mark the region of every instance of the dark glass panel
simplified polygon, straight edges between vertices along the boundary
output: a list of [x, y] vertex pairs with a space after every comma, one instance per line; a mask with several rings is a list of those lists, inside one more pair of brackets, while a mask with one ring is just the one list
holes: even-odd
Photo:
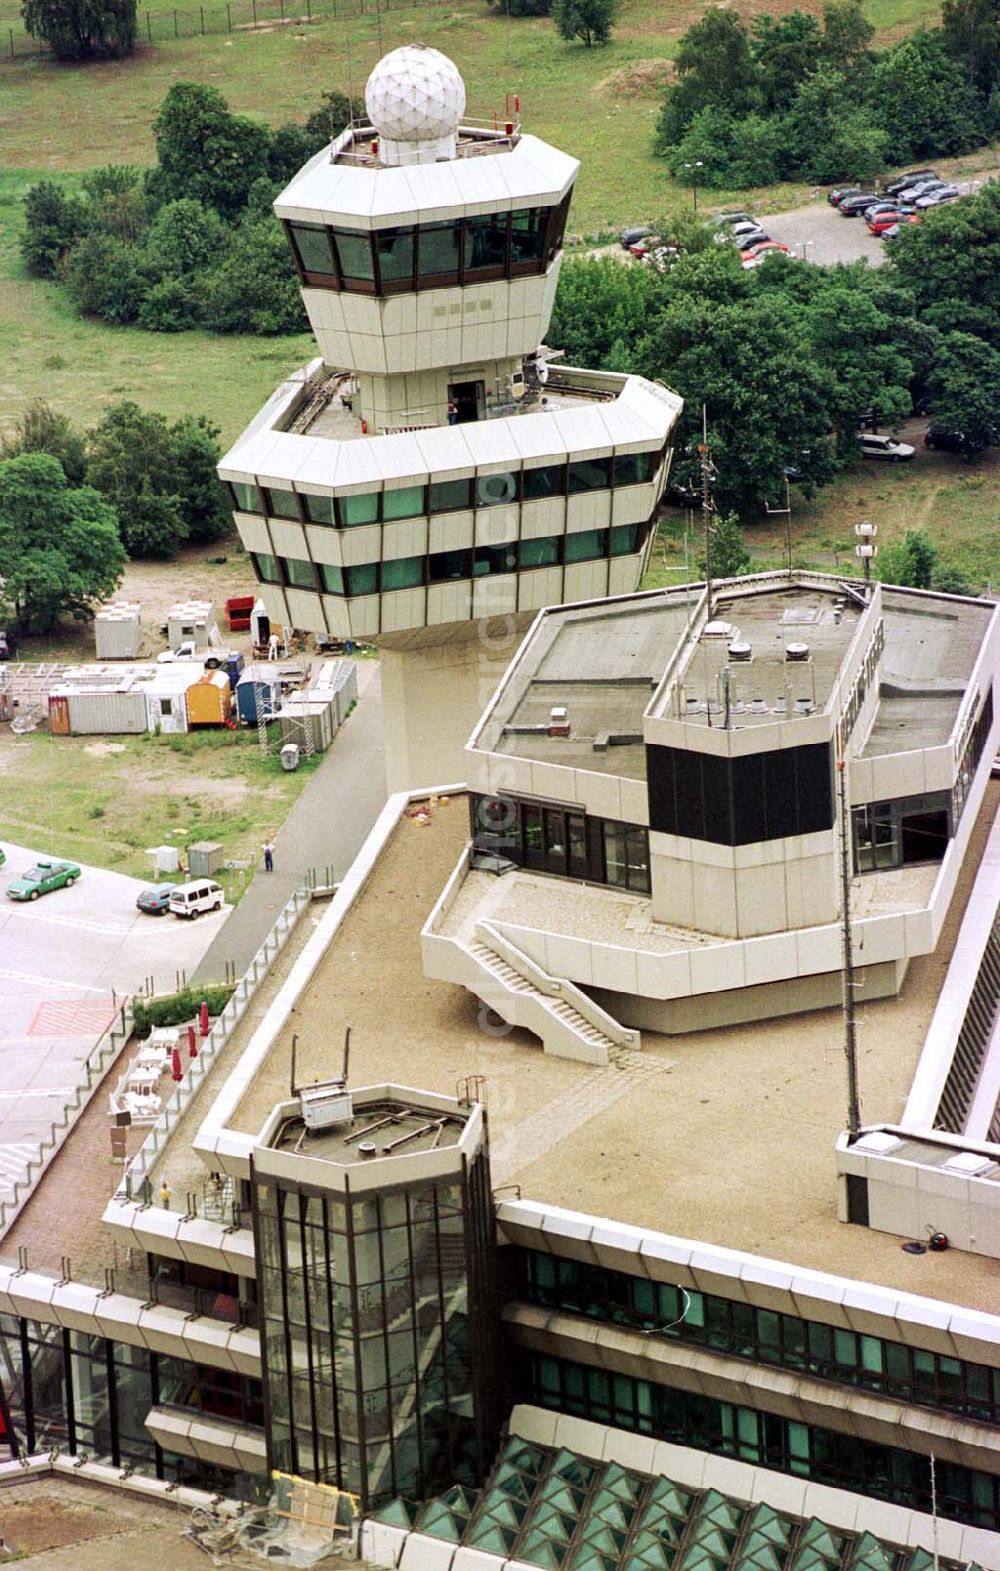
[[426, 511], [426, 488], [422, 485], [413, 485], [384, 491], [382, 499], [382, 516], [384, 521], [404, 519], [423, 515]]
[[292, 223], [288, 226], [302, 271], [327, 276], [336, 276], [335, 266], [325, 226], [302, 223]]
[[342, 596], [345, 592], [345, 588], [343, 571], [339, 566], [323, 563], [320, 568], [323, 589], [329, 593]]
[[521, 541], [519, 549], [521, 569], [527, 569], [553, 566], [559, 563], [560, 537], [540, 537], [542, 538]]
[[344, 568], [347, 587], [347, 594], [350, 597], [377, 593], [378, 583], [378, 569], [377, 564], [365, 564]]
[[511, 267], [532, 265], [533, 268], [539, 266], [544, 260], [548, 210], [543, 208], [514, 211], [511, 216]]
[[509, 213], [494, 215], [482, 215], [466, 219], [464, 260], [466, 274], [472, 271], [503, 269], [506, 265]]
[[382, 566], [382, 581], [381, 585], [383, 592], [420, 586], [424, 580], [424, 557], [413, 557], [383, 561]]
[[277, 558], [270, 553], [252, 552], [251, 557], [257, 578], [262, 582], [276, 584], [281, 582], [281, 576]]
[[614, 457], [613, 475], [615, 487], [646, 483], [651, 480], [655, 461], [657, 456], [653, 451], [644, 453], [619, 454]]
[[570, 495], [610, 488], [611, 460], [609, 456], [575, 461], [569, 464], [569, 474], [568, 487]]
[[266, 511], [262, 495], [256, 484], [236, 481], [229, 483], [235, 508], [240, 511], [262, 514]]
[[454, 550], [431, 554], [429, 558], [429, 578], [431, 583], [472, 578], [472, 550]]
[[334, 229], [332, 233], [339, 259], [341, 271], [344, 281], [369, 282], [374, 285], [374, 268], [371, 233], [364, 231], [353, 231]]
[[383, 286], [400, 283], [412, 288], [414, 268], [414, 230], [411, 226], [397, 229], [378, 231], [376, 235], [381, 282]]
[[379, 493], [364, 493], [341, 496], [336, 499], [342, 527], [351, 527], [378, 522]]
[[432, 483], [429, 487], [428, 508], [431, 514], [466, 509], [471, 506], [471, 495], [472, 483], [471, 479], [459, 479]]
[[599, 559], [607, 555], [608, 531], [604, 529], [582, 531], [566, 535], [564, 542], [564, 559], [567, 564], [583, 561]]
[[317, 524], [333, 526], [335, 522], [334, 509], [334, 502], [332, 496], [323, 496], [306, 493], [300, 493], [302, 504], [307, 521]]
[[567, 469], [566, 464], [551, 464], [536, 468], [526, 468], [522, 473], [523, 501], [538, 500], [565, 494], [566, 489]]
[[459, 268], [460, 224], [457, 220], [420, 226], [418, 252], [418, 276], [423, 279], [444, 275], [453, 275], [457, 278]]
[[317, 589], [315, 565], [305, 559], [283, 559], [286, 581], [289, 586], [313, 590]]
[[631, 555], [638, 551], [640, 544], [640, 535], [641, 525], [637, 524], [615, 527], [610, 530], [610, 556]]
[[476, 548], [474, 554], [474, 576], [482, 576], [515, 572], [517, 564], [517, 547], [515, 541], [497, 546], [481, 546]]

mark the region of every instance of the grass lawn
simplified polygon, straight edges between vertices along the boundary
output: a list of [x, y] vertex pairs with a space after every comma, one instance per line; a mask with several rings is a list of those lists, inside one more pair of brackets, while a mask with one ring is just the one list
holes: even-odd
[[46, 732], [4, 737], [0, 750], [0, 838], [142, 878], [151, 877], [152, 863], [145, 849], [170, 842], [182, 848], [196, 840], [213, 840], [224, 844], [226, 860], [250, 863], [245, 878], [240, 869], [220, 875], [229, 898], [237, 901], [260, 858], [261, 843], [278, 829], [320, 758], [303, 758], [296, 773], [283, 771], [275, 750], [267, 760], [259, 756], [256, 732], [204, 732], [176, 736], [52, 737]]
[[[971, 465], [957, 456], [919, 449], [915, 462], [897, 467], [861, 461], [809, 501], [792, 491], [792, 557], [794, 566], [856, 573], [854, 525], [865, 519], [878, 523], [880, 546], [903, 537], [908, 530], [924, 530], [938, 545], [941, 563], [959, 569], [973, 586], [984, 586], [991, 579], [995, 590], [1000, 579], [1000, 451], [992, 449]], [[645, 587], [649, 588], [697, 577], [697, 563], [703, 553], [699, 518], [671, 509], [664, 514]], [[777, 515], [769, 519], [745, 521], [745, 540], [761, 568], [783, 565], [786, 560], [786, 520]], [[918, 443], [923, 439], [918, 432], [906, 432], [907, 439]]]

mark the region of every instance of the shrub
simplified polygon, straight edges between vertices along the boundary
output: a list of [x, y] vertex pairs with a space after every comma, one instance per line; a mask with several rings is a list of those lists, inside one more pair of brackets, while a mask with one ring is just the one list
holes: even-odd
[[227, 984], [208, 984], [202, 987], [190, 986], [173, 994], [151, 999], [133, 998], [132, 1005], [135, 1036], [146, 1037], [154, 1027], [177, 1025], [189, 1021], [198, 1015], [202, 1001], [207, 1003], [210, 1017], [217, 1017], [225, 1008], [234, 991], [233, 987]]

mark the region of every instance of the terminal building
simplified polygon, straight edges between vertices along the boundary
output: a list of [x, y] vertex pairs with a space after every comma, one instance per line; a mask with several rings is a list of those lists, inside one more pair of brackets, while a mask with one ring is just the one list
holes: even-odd
[[390, 790], [459, 778], [464, 741], [535, 611], [547, 605], [636, 589], [651, 549], [653, 517], [666, 479], [680, 398], [646, 379], [563, 366], [544, 344], [553, 306], [577, 161], [522, 130], [516, 119], [478, 123], [465, 116], [465, 87], [455, 66], [437, 51], [414, 44], [388, 54], [373, 71], [365, 97], [371, 125], [347, 129], [298, 173], [274, 204], [288, 239], [320, 356], [277, 390], [219, 466], [272, 622], [380, 647]]

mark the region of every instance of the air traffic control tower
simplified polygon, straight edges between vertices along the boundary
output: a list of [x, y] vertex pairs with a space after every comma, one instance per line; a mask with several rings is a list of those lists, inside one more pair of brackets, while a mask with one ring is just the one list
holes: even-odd
[[388, 781], [391, 790], [463, 778], [462, 747], [533, 616], [541, 607], [620, 594], [637, 588], [651, 547], [653, 520], [666, 477], [681, 399], [665, 387], [634, 376], [566, 367], [543, 343], [551, 316], [577, 162], [506, 119], [478, 123], [465, 117], [465, 87], [455, 64], [434, 49], [412, 44], [384, 56], [366, 83], [367, 127], [350, 127], [302, 168], [274, 204], [289, 241], [320, 356], [280, 386], [219, 465], [269, 613], [280, 624], [380, 646]]

